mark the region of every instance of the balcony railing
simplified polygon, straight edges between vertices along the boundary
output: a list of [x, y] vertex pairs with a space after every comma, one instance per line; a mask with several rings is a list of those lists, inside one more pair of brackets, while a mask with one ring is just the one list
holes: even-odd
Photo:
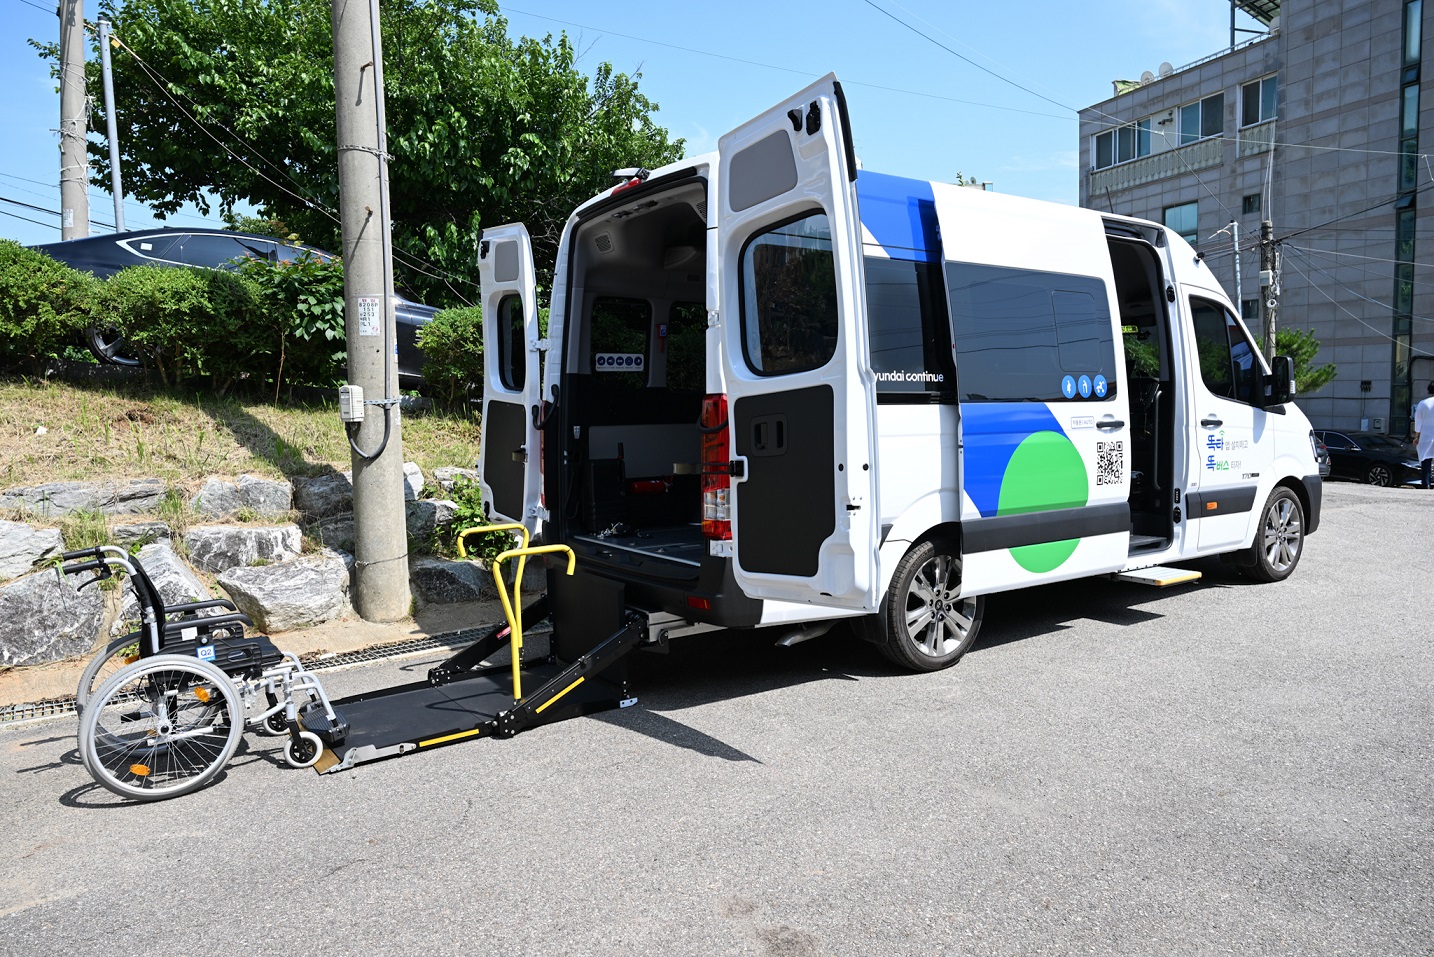
[[1164, 151], [1116, 166], [1090, 172], [1090, 195], [1095, 196], [1103, 194], [1106, 190], [1117, 191], [1185, 173], [1215, 166], [1223, 163], [1224, 137], [1212, 137], [1176, 149]]
[[1273, 145], [1275, 133], [1275, 121], [1271, 120], [1267, 122], [1240, 129], [1238, 156], [1244, 157], [1269, 151]]

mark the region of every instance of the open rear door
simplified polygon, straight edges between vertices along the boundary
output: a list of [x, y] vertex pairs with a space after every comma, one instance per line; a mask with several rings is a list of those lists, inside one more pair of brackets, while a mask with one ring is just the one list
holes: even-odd
[[845, 102], [834, 75], [830, 75], [722, 137], [719, 141], [717, 295], [732, 456], [732, 526], [734, 575], [747, 595], [874, 611], [878, 596], [874, 376], [870, 367], [854, 163], [846, 128]]
[[537, 532], [540, 485], [539, 438], [535, 423], [540, 399], [539, 339], [532, 248], [528, 232], [521, 223], [483, 230], [479, 258], [484, 346], [484, 393], [479, 467], [481, 491], [489, 519], [523, 523], [533, 534]]

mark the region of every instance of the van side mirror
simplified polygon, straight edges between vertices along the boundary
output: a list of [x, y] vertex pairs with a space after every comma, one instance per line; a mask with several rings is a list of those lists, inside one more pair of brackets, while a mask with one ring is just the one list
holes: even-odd
[[1276, 355], [1271, 361], [1271, 373], [1267, 378], [1265, 407], [1281, 405], [1291, 401], [1297, 394], [1295, 380], [1293, 358], [1285, 355]]

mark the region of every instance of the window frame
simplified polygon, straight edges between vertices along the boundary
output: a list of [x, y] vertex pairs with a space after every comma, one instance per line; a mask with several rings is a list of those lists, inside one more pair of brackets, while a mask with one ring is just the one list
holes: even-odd
[[[1190, 103], [1182, 104], [1175, 109], [1177, 146], [1183, 146], [1224, 135], [1225, 109], [1224, 101], [1225, 95], [1223, 90], [1208, 95]], [[1189, 134], [1185, 130], [1185, 120], [1188, 110], [1196, 110], [1195, 132]]]
[[[1192, 294], [1188, 298], [1195, 349], [1194, 355], [1201, 384], [1212, 396], [1253, 408], [1261, 408], [1264, 394], [1264, 368], [1261, 362], [1259, 349], [1245, 327], [1226, 304], [1213, 298]], [[1200, 345], [1203, 341], [1213, 341], [1207, 336], [1202, 336], [1197, 315], [1203, 305], [1223, 318], [1223, 336], [1220, 341], [1230, 377], [1227, 392], [1216, 389], [1207, 378]], [[1243, 345], [1249, 357], [1249, 367], [1246, 371], [1237, 361], [1237, 345]]]
[[[511, 394], [521, 394], [525, 388], [527, 372], [525, 311], [522, 297], [516, 292], [512, 292], [499, 299], [495, 321], [495, 330], [497, 334], [497, 366], [499, 385]], [[505, 326], [505, 321], [509, 322], [516, 317], [517, 340], [513, 338], [514, 329], [511, 325]], [[520, 346], [514, 356], [514, 345]], [[516, 314], [510, 304], [516, 304]]]
[[[1241, 85], [1240, 114], [1240, 129], [1277, 119], [1279, 111], [1279, 94], [1278, 73], [1272, 73]], [[1251, 99], [1249, 91], [1258, 90], [1254, 100], [1257, 105], [1257, 116], [1253, 120], [1248, 117]], [[1270, 85], [1271, 91], [1268, 95], [1273, 102], [1269, 104], [1267, 115], [1266, 110], [1266, 84]]]
[[[1179, 203], [1164, 207], [1162, 211], [1162, 225], [1179, 235], [1194, 247], [1198, 248], [1199, 234], [1199, 199], [1183, 203]], [[1194, 226], [1189, 235], [1170, 224], [1170, 214], [1174, 211], [1188, 209], [1194, 209]]]
[[[816, 206], [761, 227], [744, 240], [738, 255], [739, 329], [744, 365], [753, 374], [767, 379], [813, 372], [829, 365], [837, 357], [842, 334], [840, 308], [840, 291], [836, 284], [836, 244], [831, 232], [831, 219], [824, 207]], [[751, 350], [754, 342], [760, 347], [763, 335], [760, 312], [754, 316], [748, 302], [755, 296], [755, 279], [749, 275], [748, 253], [758, 241], [792, 224], [817, 217], [826, 221], [828, 230], [826, 252], [832, 263], [833, 286], [832, 291], [834, 311], [832, 327], [831, 347], [825, 358], [816, 364], [769, 370], [754, 362]], [[796, 243], [789, 243], [790, 248], [797, 249], [809, 248]], [[752, 302], [752, 307], [759, 309], [758, 304]]]
[[[1145, 117], [1138, 120], [1116, 126], [1092, 135], [1091, 153], [1093, 169], [1105, 169], [1144, 158], [1152, 154], [1152, 117]], [[1109, 144], [1111, 161], [1102, 165], [1100, 161], [1101, 140], [1107, 140]], [[1128, 153], [1123, 158], [1121, 144], [1122, 134], [1128, 134], [1130, 146]]]

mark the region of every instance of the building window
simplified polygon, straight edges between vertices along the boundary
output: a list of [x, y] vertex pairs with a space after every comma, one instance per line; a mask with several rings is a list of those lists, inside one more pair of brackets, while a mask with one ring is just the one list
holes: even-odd
[[1164, 208], [1164, 225], [1178, 234], [1193, 246], [1198, 242], [1198, 201]]
[[1223, 134], [1224, 114], [1224, 100], [1223, 93], [1217, 93], [1194, 103], [1179, 108], [1180, 129], [1179, 134], [1179, 144], [1184, 145], [1198, 140]]
[[1243, 299], [1240, 304], [1241, 310], [1241, 317], [1248, 325], [1260, 319], [1261, 315], [1260, 301], [1257, 299]]
[[1148, 117], [1137, 122], [1106, 131], [1095, 136], [1095, 169], [1101, 169], [1141, 157], [1148, 156], [1151, 152], [1151, 123]]
[[1404, 86], [1401, 104], [1401, 132], [1400, 149], [1401, 159], [1399, 189], [1405, 191], [1414, 189], [1418, 183], [1418, 152], [1420, 84], [1416, 82]]
[[1257, 193], [1244, 196], [1242, 202], [1242, 213], [1246, 215], [1260, 213], [1262, 208], [1261, 194]]
[[1242, 89], [1242, 102], [1241, 123], [1242, 127], [1276, 119], [1278, 100], [1277, 75], [1272, 75], [1246, 85]]
[[1403, 66], [1411, 66], [1419, 64], [1421, 59], [1422, 33], [1422, 0], [1410, 0], [1405, 6], [1404, 43]]

